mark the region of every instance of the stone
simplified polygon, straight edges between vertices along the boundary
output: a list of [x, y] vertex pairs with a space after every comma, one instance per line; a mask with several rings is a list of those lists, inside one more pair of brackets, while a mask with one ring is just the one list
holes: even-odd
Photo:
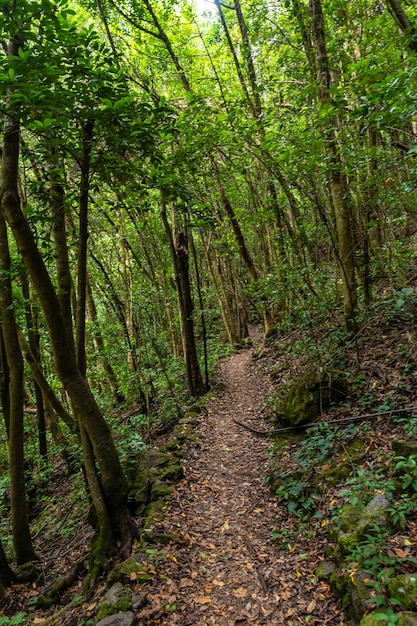
[[127, 612], [110, 615], [102, 619], [96, 623], [96, 626], [139, 626], [139, 622], [136, 616], [131, 611], [127, 611]]
[[366, 585], [365, 580], [369, 578], [365, 572], [356, 572], [355, 576], [349, 578], [347, 585], [347, 592], [343, 599], [343, 606], [346, 618], [355, 620], [357, 624], [364, 614], [372, 605], [373, 598], [372, 593], [372, 589]]
[[147, 594], [144, 592], [139, 592], [141, 593], [137, 593], [132, 596], [132, 609], [137, 610], [138, 610], [147, 604]]
[[107, 584], [111, 585], [117, 582], [124, 583], [128, 583], [133, 580], [141, 584], [147, 582], [152, 578], [150, 574], [143, 570], [143, 564], [146, 558], [140, 553], [136, 553], [121, 563], [117, 565], [113, 569], [108, 575]]
[[417, 613], [413, 612], [401, 612], [403, 613], [399, 613], [399, 618], [397, 624], [397, 626], [417, 626]]
[[407, 609], [417, 609], [417, 574], [410, 575], [406, 574], [402, 574], [391, 579], [388, 585], [388, 590], [391, 597], [397, 600]]
[[382, 494], [377, 494], [362, 511], [359, 507], [347, 505], [343, 508], [338, 521], [338, 529], [331, 530], [331, 536], [338, 545], [344, 554], [351, 552], [359, 543], [362, 536], [367, 533], [373, 531], [375, 527], [383, 531], [389, 530], [391, 526], [389, 514], [389, 510], [392, 506], [389, 500]]
[[373, 611], [362, 618], [360, 622], [360, 626], [387, 626], [387, 620], [379, 620], [381, 619], [376, 620], [375, 617], [376, 615], [385, 614], [388, 609], [382, 607], [377, 610]]
[[345, 378], [342, 373], [336, 370], [317, 368], [289, 384], [286, 396], [278, 405], [276, 411], [281, 420], [291, 426], [294, 426], [314, 421], [325, 410], [333, 403], [339, 402], [345, 399], [347, 391], [347, 387]]
[[396, 455], [396, 456], [400, 456], [406, 458], [410, 457], [412, 455], [417, 455], [417, 442], [414, 440], [392, 440], [391, 445], [392, 449]]
[[97, 614], [97, 620], [99, 621], [108, 616], [120, 613], [128, 612], [132, 605], [131, 594], [130, 590], [124, 587], [121, 582], [116, 582], [106, 593], [103, 598], [98, 607]]
[[146, 530], [142, 533], [140, 541], [142, 547], [151, 544], [162, 545], [166, 545], [170, 542], [178, 538], [174, 533], [162, 533], [154, 532], [150, 530]]
[[193, 434], [194, 428], [191, 423], [186, 422], [184, 423], [178, 423], [174, 428], [172, 432], [173, 436], [178, 439], [183, 444]]
[[[375, 617], [377, 615], [385, 614], [389, 615], [389, 609], [381, 607], [364, 616], [360, 622], [360, 626], [387, 626], [389, 622], [386, 620], [380, 619], [376, 620]], [[397, 619], [396, 626], [417, 626], [417, 613], [407, 612], [400, 612], [396, 614]]]
[[377, 494], [368, 504], [362, 514], [358, 522], [357, 531], [359, 535], [363, 535], [368, 530], [375, 526], [382, 530], [389, 530], [391, 527], [388, 511], [392, 508], [391, 502], [382, 494]]
[[160, 480], [165, 481], [177, 482], [182, 479], [184, 475], [184, 471], [181, 463], [177, 461], [178, 462], [173, 462], [169, 465], [162, 468], [158, 473]]
[[170, 496], [172, 492], [172, 488], [164, 482], [157, 479], [152, 485], [150, 497], [150, 501], [153, 502], [157, 501], [157, 500], [166, 498]]
[[336, 562], [329, 560], [323, 560], [315, 570], [315, 574], [319, 580], [329, 580], [331, 575], [336, 569]]

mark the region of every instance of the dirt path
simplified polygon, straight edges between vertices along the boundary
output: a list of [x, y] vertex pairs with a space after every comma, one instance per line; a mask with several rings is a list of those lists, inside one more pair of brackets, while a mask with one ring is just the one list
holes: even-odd
[[265, 626], [311, 624], [334, 626], [341, 624], [341, 613], [331, 597], [328, 586], [315, 578], [314, 571], [318, 563], [313, 545], [296, 544], [288, 550], [272, 538], [273, 528], [286, 523], [285, 516], [262, 479], [268, 464], [268, 442], [239, 427], [233, 420], [244, 421], [256, 428], [265, 428], [260, 416], [262, 404], [270, 386], [269, 380], [251, 363], [252, 351], [248, 350], [234, 355], [221, 363], [219, 378], [226, 387], [208, 403], [208, 414], [198, 426], [199, 441], [190, 448], [184, 464], [185, 478], [180, 484], [165, 512], [165, 518], [157, 524], [157, 532], [174, 532], [179, 538], [165, 549], [166, 557], [159, 562], [157, 569], [159, 575], [147, 591], [149, 604], [137, 614], [141, 624], [179, 624], [186, 626], [205, 624], [228, 626], [251, 624]]

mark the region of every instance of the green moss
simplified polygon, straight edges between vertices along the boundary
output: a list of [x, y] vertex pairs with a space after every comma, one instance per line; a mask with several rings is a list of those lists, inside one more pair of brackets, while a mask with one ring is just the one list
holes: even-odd
[[337, 536], [337, 542], [342, 552], [346, 554], [350, 553], [353, 549], [357, 547], [359, 543], [359, 537], [357, 531], [345, 532], [341, 531]]
[[118, 582], [123, 583], [128, 583], [134, 580], [140, 583], [145, 583], [151, 579], [151, 575], [148, 573], [143, 571], [143, 564], [145, 557], [139, 554], [134, 554], [126, 560], [115, 567], [110, 573], [107, 580], [108, 586]]
[[298, 379], [292, 382], [288, 387], [286, 396], [283, 401], [279, 401], [276, 407], [276, 413], [286, 422], [290, 425], [297, 425], [314, 421], [321, 413], [325, 409], [329, 407], [331, 402], [341, 401], [346, 396], [346, 380], [342, 373], [336, 370], [329, 370], [317, 369], [306, 373]]
[[387, 620], [379, 620], [381, 619], [375, 620], [375, 616], [379, 614], [386, 614], [388, 609], [382, 607], [374, 611], [373, 611], [361, 619], [360, 626], [387, 626], [388, 623]]
[[141, 546], [152, 545], [156, 544], [157, 545], [165, 545], [172, 541], [176, 541], [177, 537], [174, 533], [160, 533], [151, 531], [147, 531], [142, 533], [140, 542]]
[[388, 589], [390, 597], [394, 598], [400, 602], [406, 609], [415, 609], [417, 606], [417, 574], [413, 575], [407, 575], [399, 575], [389, 581]]
[[184, 475], [184, 471], [182, 465], [178, 462], [173, 462], [169, 465], [161, 469], [158, 473], [159, 479], [162, 481], [168, 481], [177, 482], [182, 479]]
[[343, 600], [342, 604], [347, 618], [359, 621], [372, 604], [372, 589], [364, 582], [369, 576], [363, 572], [359, 572], [352, 576], [348, 576], [348, 580], [346, 586], [347, 591]]
[[127, 589], [119, 582], [114, 584], [110, 590], [105, 595], [97, 610], [97, 621], [99, 621], [110, 615], [120, 612], [126, 612], [132, 607], [131, 592]]
[[403, 612], [399, 614], [399, 618], [397, 623], [397, 626], [416, 626], [417, 622], [417, 613], [413, 612]]
[[185, 422], [187, 423], [180, 423], [175, 426], [172, 432], [173, 436], [177, 438], [182, 443], [186, 441], [193, 434], [194, 428], [191, 423]]
[[150, 499], [151, 502], [154, 502], [160, 499], [165, 499], [170, 496], [172, 492], [172, 488], [164, 482], [157, 479], [152, 485]]
[[59, 601], [59, 596], [60, 595], [57, 594], [53, 595], [49, 595], [47, 596], [43, 595], [39, 595], [36, 599], [33, 605], [34, 605], [35, 608], [44, 610], [48, 609]]
[[168, 442], [163, 446], [160, 449], [161, 452], [177, 452], [180, 448], [180, 442], [178, 438], [174, 437], [173, 439]]
[[336, 562], [328, 560], [323, 560], [316, 569], [315, 574], [319, 580], [329, 580], [331, 576], [336, 570]]
[[161, 513], [165, 507], [166, 503], [160, 500], [150, 503], [146, 509], [146, 517], [144, 521], [144, 530], [151, 528], [154, 524], [157, 518], [161, 519], [164, 517]]

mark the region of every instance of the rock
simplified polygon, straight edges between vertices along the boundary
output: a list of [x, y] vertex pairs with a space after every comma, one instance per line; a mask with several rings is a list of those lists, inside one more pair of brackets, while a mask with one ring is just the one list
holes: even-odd
[[163, 519], [163, 514], [161, 513], [167, 504], [163, 500], [158, 500], [151, 503], [147, 506], [146, 511], [146, 516], [144, 520], [143, 525], [145, 531], [152, 527], [159, 512], [159, 519]]
[[333, 403], [340, 402], [346, 397], [347, 387], [345, 378], [341, 372], [334, 370], [318, 368], [294, 381], [288, 386], [287, 394], [283, 401], [278, 406], [276, 410], [282, 420], [290, 425], [298, 425], [314, 421], [317, 417]]
[[358, 534], [362, 535], [367, 531], [376, 526], [381, 530], [389, 530], [391, 527], [389, 515], [388, 511], [392, 508], [391, 502], [382, 494], [377, 494], [366, 507], [359, 520], [357, 528]]
[[347, 593], [344, 598], [343, 603], [345, 614], [348, 618], [352, 618], [358, 623], [364, 614], [372, 605], [373, 596], [372, 595], [372, 590], [364, 581], [369, 578], [368, 574], [361, 572], [357, 572], [354, 577], [349, 577], [349, 581], [347, 585]]
[[379, 620], [381, 619], [376, 620], [375, 617], [376, 615], [385, 614], [388, 609], [381, 608], [380, 609], [373, 611], [362, 618], [360, 622], [360, 626], [387, 626], [387, 620]]
[[344, 554], [351, 552], [358, 544], [363, 535], [372, 531], [376, 527], [383, 531], [391, 529], [389, 510], [392, 506], [389, 500], [382, 494], [378, 494], [372, 499], [364, 509], [347, 505], [343, 508], [338, 521], [338, 529], [331, 531], [332, 537], [338, 545]]
[[127, 611], [127, 612], [110, 615], [101, 620], [97, 622], [96, 626], [139, 626], [139, 622], [136, 616], [131, 611]]
[[172, 492], [172, 488], [164, 482], [157, 479], [152, 485], [150, 497], [150, 502], [154, 502], [160, 499], [166, 498], [170, 496]]
[[[390, 615], [390, 610], [382, 607], [378, 609], [373, 611], [361, 619], [360, 626], [386, 626], [390, 623], [393, 623], [386, 620], [380, 619], [376, 620], [374, 616], [385, 614]], [[417, 613], [405, 612], [400, 612], [395, 614], [397, 618], [396, 626], [417, 626]]]
[[413, 612], [401, 612], [403, 613], [399, 613], [399, 618], [397, 624], [397, 626], [417, 626], [417, 613]]
[[171, 464], [167, 466], [162, 468], [159, 472], [159, 480], [166, 481], [177, 482], [182, 479], [184, 475], [184, 471], [180, 461], [176, 461], [171, 463]]
[[323, 560], [315, 570], [315, 575], [321, 580], [328, 580], [333, 572], [335, 571], [336, 567], [336, 562], [329, 560]]
[[141, 608], [146, 605], [147, 601], [147, 595], [144, 591], [140, 593], [134, 594], [132, 597], [132, 609], [137, 610]]
[[413, 609], [417, 608], [417, 574], [411, 575], [406, 574], [402, 575], [399, 575], [391, 579], [388, 585], [388, 590], [391, 597], [397, 599], [406, 609]]
[[132, 605], [131, 594], [130, 590], [124, 587], [121, 582], [116, 582], [106, 593], [103, 598], [98, 607], [97, 614], [97, 620], [99, 621], [108, 616], [112, 616], [118, 613], [128, 612]]
[[146, 530], [142, 533], [140, 541], [141, 545], [143, 546], [151, 544], [166, 545], [171, 541], [173, 541], [178, 538], [175, 534], [171, 533], [162, 533], [154, 532], [150, 530]]
[[128, 583], [133, 580], [142, 584], [149, 581], [151, 579], [151, 575], [145, 571], [143, 571], [143, 565], [145, 558], [142, 554], [136, 553], [123, 562], [117, 565], [108, 575], [107, 584], [111, 585], [118, 582], [123, 583]]
[[412, 455], [417, 455], [417, 442], [414, 440], [392, 440], [391, 445], [392, 449], [396, 455], [407, 458]]
[[172, 439], [159, 449], [163, 452], [176, 452], [180, 451], [180, 440], [175, 437]]

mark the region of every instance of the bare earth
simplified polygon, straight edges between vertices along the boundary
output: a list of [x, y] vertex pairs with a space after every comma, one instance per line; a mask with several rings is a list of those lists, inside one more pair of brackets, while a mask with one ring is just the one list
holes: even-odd
[[233, 420], [245, 422], [258, 429], [266, 429], [261, 417], [263, 400], [270, 389], [268, 377], [251, 361], [252, 349], [233, 355], [221, 363], [218, 377], [226, 387], [208, 403], [208, 415], [203, 417], [197, 429], [200, 440], [191, 446], [184, 464], [185, 478], [179, 485], [161, 520], [154, 525], [157, 532], [175, 533], [178, 538], [164, 549], [165, 557], [156, 563], [157, 576], [145, 589], [149, 601], [137, 614], [141, 624], [179, 624], [186, 626], [205, 624], [228, 626], [251, 624], [268, 626], [310, 624], [337, 626], [343, 623], [343, 616], [327, 584], [316, 579], [314, 572], [325, 547], [326, 536], [302, 539], [287, 547], [273, 538], [273, 527], [280, 528], [288, 522], [288, 517], [271, 494], [263, 479], [268, 463], [268, 440], [257, 437], [236, 424]]

